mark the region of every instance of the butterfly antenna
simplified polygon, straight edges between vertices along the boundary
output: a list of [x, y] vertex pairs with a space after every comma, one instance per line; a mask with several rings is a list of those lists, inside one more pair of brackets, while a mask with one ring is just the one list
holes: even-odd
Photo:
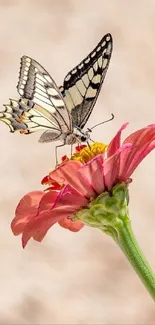
[[[90, 129], [87, 130], [91, 131], [93, 131], [91, 130], [98, 126], [108, 122], [114, 119], [114, 115], [112, 112], [111, 117], [111, 118], [105, 121], [99, 123], [94, 126]], [[92, 140], [91, 139], [91, 141], [92, 141]]]

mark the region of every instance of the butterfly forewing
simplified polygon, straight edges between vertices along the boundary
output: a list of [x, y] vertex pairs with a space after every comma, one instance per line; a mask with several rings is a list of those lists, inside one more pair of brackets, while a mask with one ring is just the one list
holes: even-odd
[[73, 124], [77, 126], [82, 129], [86, 123], [91, 113], [96, 101], [106, 74], [111, 56], [112, 50], [112, 38], [111, 34], [106, 34], [101, 40], [94, 50], [78, 65], [68, 73], [64, 80], [63, 87], [60, 88], [61, 91], [67, 106], [70, 111], [72, 116]]
[[54, 81], [48, 73], [39, 63], [32, 59], [24, 55], [21, 59], [21, 64], [19, 77], [19, 81], [17, 87], [19, 94], [24, 98], [28, 99], [32, 101], [40, 107], [42, 107], [44, 111], [45, 116], [51, 116], [51, 120], [52, 119], [56, 120], [58, 124], [61, 128], [62, 133], [69, 131], [67, 130], [72, 130], [72, 123], [70, 114], [67, 108], [59, 89]]

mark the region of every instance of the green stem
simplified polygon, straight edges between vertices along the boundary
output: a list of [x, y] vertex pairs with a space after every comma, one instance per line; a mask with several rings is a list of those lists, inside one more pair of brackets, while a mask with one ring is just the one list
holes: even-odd
[[121, 249], [134, 269], [155, 302], [155, 276], [152, 271], [142, 252], [141, 251], [132, 231], [129, 218], [128, 203], [129, 194], [128, 193], [128, 188], [125, 183], [121, 183], [114, 186], [111, 192], [104, 192], [101, 194], [92, 202], [90, 207], [79, 211], [76, 215], [75, 220], [80, 220], [84, 223], [89, 226], [94, 227], [99, 229], [105, 233], [111, 236]]
[[134, 236], [133, 232], [131, 228], [130, 222], [129, 220], [127, 221], [126, 219], [126, 222], [122, 222], [119, 227], [117, 226], [118, 235], [115, 239], [116, 242], [119, 246], [126, 256], [128, 260], [134, 269], [153, 299], [154, 301], [155, 299], [155, 276], [152, 271], [151, 268], [143, 254]]

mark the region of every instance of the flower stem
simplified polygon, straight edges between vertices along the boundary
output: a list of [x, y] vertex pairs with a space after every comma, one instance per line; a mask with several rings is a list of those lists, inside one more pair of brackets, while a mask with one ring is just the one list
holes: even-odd
[[144, 256], [134, 236], [131, 226], [129, 216], [129, 211], [128, 207], [129, 197], [128, 188], [126, 184], [122, 182], [114, 187], [111, 192], [104, 192], [98, 196], [95, 200], [91, 202], [91, 206], [89, 208], [81, 210], [76, 214], [75, 220], [80, 220], [85, 224], [89, 226], [97, 228], [108, 235], [111, 236], [124, 253], [130, 263], [134, 269], [155, 302], [155, 276]]
[[116, 238], [112, 237], [124, 253], [132, 266], [148, 291], [153, 299], [154, 301], [155, 299], [155, 276], [143, 254], [134, 236], [129, 220], [127, 221], [126, 219], [126, 222], [122, 222], [117, 230], [118, 232]]

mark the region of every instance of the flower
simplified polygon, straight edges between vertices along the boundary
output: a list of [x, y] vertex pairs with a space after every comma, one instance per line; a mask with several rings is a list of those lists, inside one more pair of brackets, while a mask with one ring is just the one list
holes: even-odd
[[73, 155], [69, 161], [67, 156], [62, 163], [41, 181], [51, 186], [44, 191], [36, 191], [26, 194], [19, 203], [16, 209], [15, 217], [11, 223], [11, 227], [14, 235], [18, 235], [22, 232], [22, 243], [24, 248], [31, 237], [38, 242], [42, 240], [51, 226], [58, 222], [63, 227], [73, 231], [78, 231], [85, 225], [80, 221], [74, 221], [74, 217], [77, 212], [84, 208], [88, 208], [93, 200], [97, 198], [102, 193], [106, 191], [111, 192], [114, 186], [122, 182], [128, 184], [131, 180], [131, 176], [135, 169], [149, 152], [155, 148], [155, 124], [150, 125], [135, 132], [129, 135], [121, 145], [121, 134], [128, 123], [125, 123], [120, 129], [107, 147], [103, 144], [95, 143], [89, 147], [84, 147]]

